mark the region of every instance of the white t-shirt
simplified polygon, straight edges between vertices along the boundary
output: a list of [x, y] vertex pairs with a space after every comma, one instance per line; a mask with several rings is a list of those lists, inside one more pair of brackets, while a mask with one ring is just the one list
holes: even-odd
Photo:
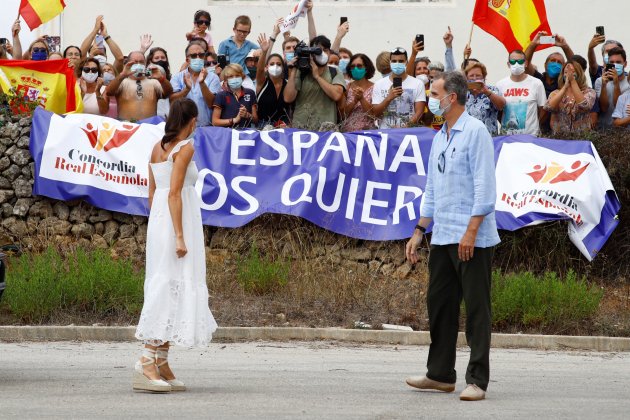
[[540, 131], [538, 116], [538, 107], [544, 106], [547, 99], [543, 83], [537, 78], [528, 75], [522, 82], [513, 82], [510, 77], [500, 80], [496, 85], [502, 95], [506, 100], [506, 105], [503, 110], [501, 133], [506, 135], [523, 134], [539, 135]]
[[[415, 114], [415, 104], [418, 102], [426, 102], [425, 88], [421, 81], [413, 77], [407, 76], [402, 83], [403, 92], [401, 96], [393, 100], [386, 109], [382, 118], [379, 123], [379, 128], [383, 129], [405, 127], [407, 123]], [[383, 102], [388, 95], [393, 83], [389, 76], [379, 80], [374, 84], [372, 98], [372, 104], [379, 104]]]
[[[630, 90], [625, 91], [618, 99], [614, 112], [612, 114], [612, 119], [620, 119], [628, 117], [630, 115], [627, 110], [628, 106], [630, 106]], [[627, 127], [630, 128], [630, 126]]]
[[[608, 97], [609, 106], [607, 112], [599, 112], [598, 124], [599, 128], [610, 128], [613, 124], [613, 113], [615, 110], [616, 105], [614, 102], [614, 82], [609, 81], [606, 86]], [[628, 82], [626, 74], [619, 77], [619, 83], [620, 91], [622, 95], [630, 89], [630, 85]], [[599, 103], [602, 89], [602, 81], [601, 77], [596, 80], [594, 88], [597, 94], [597, 100]]]

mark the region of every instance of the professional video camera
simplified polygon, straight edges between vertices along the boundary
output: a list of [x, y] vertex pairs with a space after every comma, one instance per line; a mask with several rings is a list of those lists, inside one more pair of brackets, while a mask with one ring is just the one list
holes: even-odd
[[302, 41], [299, 42], [295, 49], [295, 55], [298, 59], [297, 66], [300, 71], [311, 71], [310, 56], [313, 55], [318, 55], [322, 54], [322, 49], [318, 47], [309, 47]]

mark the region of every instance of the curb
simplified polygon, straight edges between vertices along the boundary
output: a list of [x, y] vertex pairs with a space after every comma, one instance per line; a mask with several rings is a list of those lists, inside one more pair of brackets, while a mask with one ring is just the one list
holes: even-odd
[[[344, 342], [379, 344], [430, 345], [430, 336], [428, 331], [415, 332], [331, 328], [270, 327], [219, 327], [213, 338], [219, 341], [289, 341], [294, 340], [307, 341], [330, 340]], [[98, 341], [125, 342], [136, 341], [134, 327], [51, 326], [0, 326], [0, 341]], [[506, 334], [492, 334], [492, 348], [511, 348], [553, 350], [586, 350], [604, 352], [630, 352], [630, 338], [619, 337]], [[466, 346], [465, 333], [459, 332], [458, 346]]]

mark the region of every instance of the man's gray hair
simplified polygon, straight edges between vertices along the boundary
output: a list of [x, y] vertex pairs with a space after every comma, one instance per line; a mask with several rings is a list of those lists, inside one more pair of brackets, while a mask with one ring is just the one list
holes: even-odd
[[461, 105], [465, 105], [467, 97], [468, 89], [467, 80], [464, 76], [460, 71], [449, 71], [443, 73], [439, 75], [434, 78], [434, 83], [436, 80], [443, 79], [444, 81], [444, 88], [447, 93], [455, 93], [457, 98], [457, 102]]
[[622, 49], [623, 49], [623, 47], [621, 43], [615, 40], [609, 40], [611, 39], [607, 40], [606, 40], [602, 46], [602, 55], [605, 51], [605, 47], [609, 45], [614, 44], [618, 47]]
[[428, 65], [428, 69], [431, 70], [436, 70], [442, 72], [444, 72], [444, 66], [441, 62], [437, 61], [433, 62], [432, 62]]

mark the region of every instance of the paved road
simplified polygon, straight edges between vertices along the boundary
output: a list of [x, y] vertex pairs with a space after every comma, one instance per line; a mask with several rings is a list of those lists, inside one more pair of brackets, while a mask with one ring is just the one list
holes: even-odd
[[[438, 418], [567, 419], [583, 418], [614, 419], [630, 418], [630, 353], [549, 352], [521, 350], [492, 350], [492, 377], [487, 400], [480, 402], [460, 402], [457, 395], [463, 388], [463, 374], [454, 394], [441, 394], [416, 391], [406, 386], [403, 379], [408, 375], [423, 373], [428, 347], [348, 345], [324, 342], [256, 343], [214, 343], [205, 350], [174, 349], [171, 362], [179, 377], [187, 382], [190, 391], [165, 396], [131, 392], [131, 366], [139, 353], [137, 344], [131, 343], [0, 343], [0, 418], [205, 418], [252, 418], [275, 419], [315, 418], [372, 419]], [[463, 373], [468, 353], [462, 350], [458, 354], [457, 370]]]

